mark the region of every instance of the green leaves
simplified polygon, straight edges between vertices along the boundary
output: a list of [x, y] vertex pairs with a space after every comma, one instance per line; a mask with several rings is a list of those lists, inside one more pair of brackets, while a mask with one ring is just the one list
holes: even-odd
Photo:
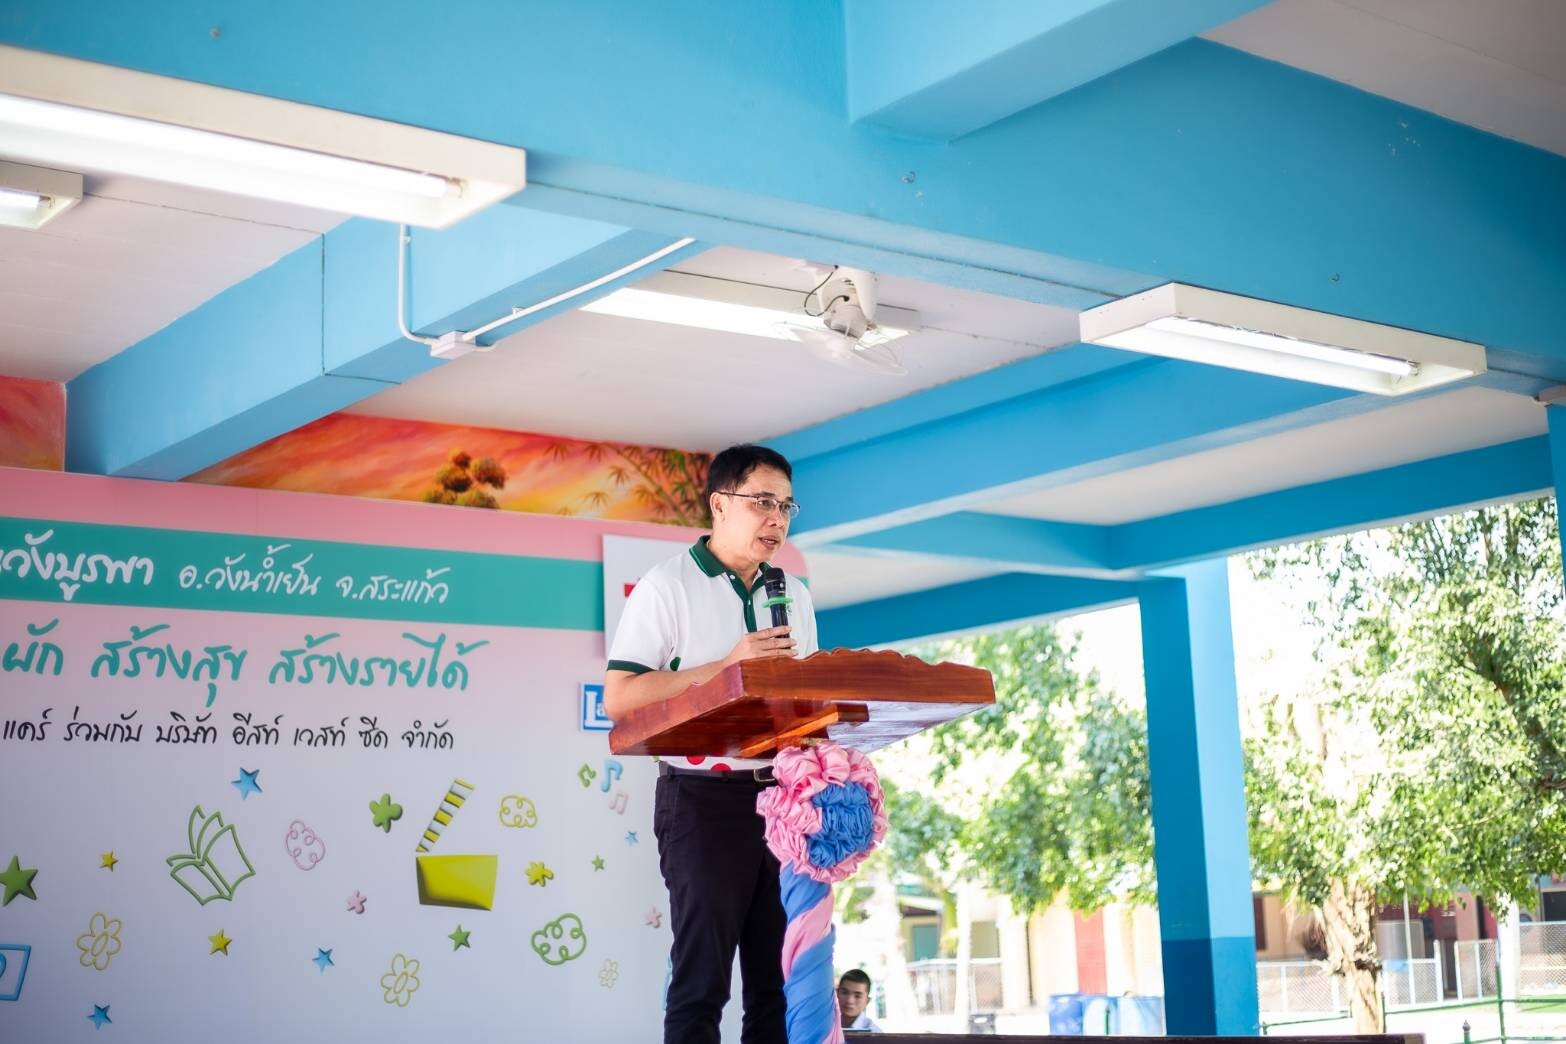
[[1364, 885], [1386, 902], [1408, 894], [1439, 900], [1466, 886], [1494, 900], [1529, 895], [1533, 873], [1566, 864], [1566, 713], [1560, 543], [1552, 499], [1479, 510], [1252, 556], [1253, 573], [1304, 599], [1304, 620], [1315, 629], [1320, 676], [1250, 709], [1246, 765], [1255, 873], [1314, 905], [1321, 904], [1334, 877]]
[[957, 785], [942, 786], [952, 805], [976, 808], [976, 814], [962, 821], [927, 795], [900, 796], [891, 813], [893, 860], [900, 868], [911, 855], [942, 868], [958, 866], [974, 872], [1021, 910], [1036, 910], [1063, 896], [1075, 909], [1093, 910], [1112, 900], [1151, 900], [1153, 876], [1145, 713], [1128, 699], [1101, 688], [1097, 678], [1073, 667], [1074, 648], [1062, 644], [1053, 627], [1037, 626], [940, 644], [916, 652], [930, 660], [960, 660], [990, 670], [996, 679], [996, 705], [937, 729], [930, 740], [938, 762], [932, 776], [936, 785], [975, 775], [963, 766], [979, 766], [1000, 785], [978, 794]]
[[[1547, 498], [1259, 553], [1248, 560], [1271, 594], [1298, 604], [1302, 629], [1279, 640], [1310, 642], [1315, 667], [1287, 679], [1286, 691], [1247, 696], [1244, 746], [1253, 871], [1257, 881], [1318, 909], [1334, 894], [1399, 902], [1404, 893], [1434, 901], [1467, 887], [1493, 901], [1531, 894], [1533, 874], [1566, 866], [1566, 611], [1555, 504]], [[1138, 693], [1111, 693], [1073, 664], [1075, 649], [1044, 625], [932, 645], [915, 652], [929, 660], [957, 660], [990, 669], [996, 681], [997, 704], [936, 730], [928, 740], [935, 760], [928, 789], [891, 792], [891, 863], [939, 884], [959, 874], [974, 874], [1025, 911], [1063, 898], [1078, 910], [1154, 898], [1145, 712]]]

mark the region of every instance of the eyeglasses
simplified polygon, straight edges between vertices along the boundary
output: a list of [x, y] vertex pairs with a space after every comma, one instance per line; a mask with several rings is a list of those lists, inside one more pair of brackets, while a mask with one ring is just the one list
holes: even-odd
[[775, 497], [763, 494], [749, 494], [730, 491], [717, 491], [726, 495], [748, 499], [752, 502], [753, 509], [765, 516], [781, 511], [791, 520], [797, 517], [800, 511], [800, 505], [792, 500], [779, 500]]

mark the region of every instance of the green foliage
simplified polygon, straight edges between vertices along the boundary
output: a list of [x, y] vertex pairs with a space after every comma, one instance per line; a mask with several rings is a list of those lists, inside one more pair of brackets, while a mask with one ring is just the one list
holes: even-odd
[[999, 782], [992, 792], [965, 795], [977, 814], [963, 821], [925, 795], [898, 796], [916, 802], [909, 823], [899, 819], [905, 810], [892, 806], [892, 854], [901, 868], [912, 855], [943, 868], [958, 865], [972, 870], [1021, 911], [1033, 911], [1063, 897], [1074, 909], [1093, 910], [1112, 900], [1149, 901], [1152, 895], [1152, 850], [1144, 711], [1121, 695], [1102, 688], [1096, 675], [1079, 673], [1072, 664], [1075, 648], [1063, 645], [1052, 626], [1030, 626], [1002, 633], [982, 635], [916, 650], [926, 660], [962, 660], [993, 672], [997, 704], [935, 730], [931, 742], [937, 758], [934, 783], [960, 779], [964, 761], [982, 762]]
[[[1249, 564], [1274, 592], [1302, 601], [1304, 642], [1314, 639], [1315, 670], [1248, 701], [1245, 755], [1252, 855], [1257, 880], [1319, 909], [1336, 889], [1357, 904], [1413, 897], [1437, 902], [1466, 887], [1495, 901], [1528, 894], [1534, 873], [1566, 869], [1566, 603], [1554, 502], [1543, 499], [1255, 554]], [[995, 674], [997, 704], [933, 732], [933, 787], [919, 791], [890, 790], [890, 859], [901, 872], [917, 872], [937, 892], [957, 873], [974, 873], [1024, 911], [1064, 898], [1076, 910], [1154, 898], [1145, 711], [1073, 666], [1074, 651], [1049, 627], [1029, 627], [916, 649], [925, 659], [970, 662]], [[980, 772], [994, 784], [987, 792], [972, 789]]]
[[1290, 693], [1273, 694], [1253, 707], [1246, 761], [1252, 849], [1258, 875], [1314, 906], [1324, 902], [1333, 879], [1359, 883], [1387, 902], [1407, 894], [1437, 901], [1465, 886], [1494, 900], [1528, 895], [1534, 873], [1566, 867], [1566, 714], [1560, 547], [1553, 500], [1491, 508], [1254, 555], [1255, 573], [1309, 593], [1305, 613], [1317, 632], [1320, 678]]
[[885, 806], [891, 826], [886, 841], [886, 851], [899, 871], [916, 875], [927, 881], [936, 881], [951, 875], [955, 868], [953, 864], [962, 836], [963, 820], [935, 800], [916, 790], [904, 790], [888, 780], [882, 780]]

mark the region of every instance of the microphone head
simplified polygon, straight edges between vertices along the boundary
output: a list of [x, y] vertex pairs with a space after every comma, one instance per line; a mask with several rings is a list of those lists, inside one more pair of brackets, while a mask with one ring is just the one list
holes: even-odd
[[762, 579], [766, 593], [771, 597], [777, 597], [784, 594], [786, 582], [784, 571], [777, 567], [769, 567], [762, 572]]

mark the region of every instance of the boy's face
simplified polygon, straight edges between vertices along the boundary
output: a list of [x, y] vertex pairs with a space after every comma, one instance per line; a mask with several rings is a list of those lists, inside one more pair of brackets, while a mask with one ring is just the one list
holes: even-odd
[[849, 1020], [857, 1018], [867, 1007], [869, 996], [869, 989], [864, 983], [841, 979], [837, 988], [837, 997], [842, 1015]]

